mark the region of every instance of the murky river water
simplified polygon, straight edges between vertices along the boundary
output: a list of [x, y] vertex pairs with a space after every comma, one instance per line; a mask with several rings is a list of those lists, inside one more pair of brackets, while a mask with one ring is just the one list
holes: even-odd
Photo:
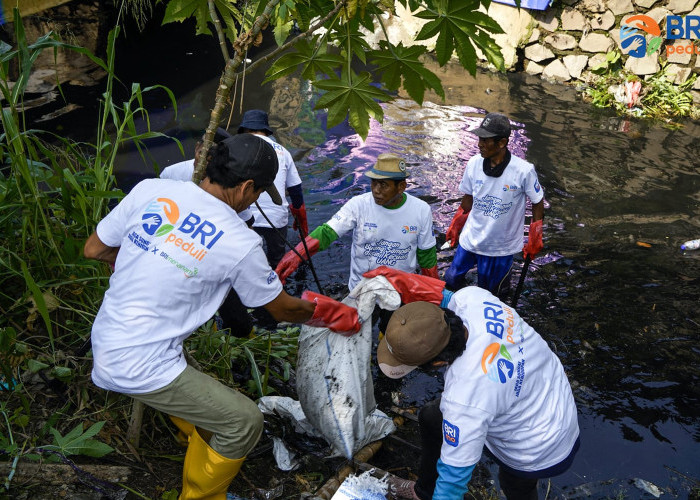
[[[246, 84], [243, 108], [268, 108], [278, 139], [294, 152], [303, 182], [310, 228], [325, 222], [346, 199], [369, 188], [363, 174], [380, 152], [393, 152], [406, 157], [411, 174], [408, 190], [431, 204], [437, 232], [444, 233], [460, 199], [457, 186], [467, 159], [477, 153], [475, 137], [469, 133], [486, 110], [507, 113], [515, 123], [512, 151], [535, 164], [548, 201], [544, 232], [545, 250], [531, 266], [519, 310], [557, 352], [569, 374], [579, 408], [583, 445], [570, 471], [552, 480], [552, 493], [565, 498], [651, 497], [634, 484], [635, 477], [650, 481], [663, 490], [665, 498], [686, 498], [691, 487], [700, 485], [700, 252], [682, 254], [678, 247], [684, 240], [700, 237], [700, 124], [688, 122], [680, 130], [618, 117], [590, 108], [569, 87], [548, 84], [530, 76], [481, 73], [474, 79], [456, 66], [434, 70], [443, 79], [447, 100], [428, 97], [423, 107], [401, 99], [385, 106], [384, 124], [374, 123], [365, 142], [344, 125], [325, 131], [324, 115], [311, 111], [312, 98], [303, 83], [292, 78], [260, 88], [261, 75], [251, 75]], [[167, 108], [151, 117], [157, 129], [178, 133], [189, 154], [208, 117], [218, 79], [219, 55], [212, 46], [182, 34], [176, 45], [167, 45], [157, 37], [140, 38], [132, 33], [116, 56], [123, 61], [120, 73], [125, 82], [162, 83], [175, 89], [180, 106], [176, 119], [164, 101], [150, 104]], [[343, 239], [313, 259], [323, 286], [338, 291], [348, 281], [349, 239]], [[402, 382], [403, 404], [412, 405], [438, 392], [436, 382], [414, 376]], [[149, 169], [127, 152], [119, 168], [125, 186]], [[162, 167], [182, 159], [171, 143], [151, 147], [152, 158]], [[448, 267], [452, 251], [439, 252], [439, 269]], [[235, 129], [241, 117], [237, 106], [230, 128]], [[310, 279], [291, 288], [316, 287]]]

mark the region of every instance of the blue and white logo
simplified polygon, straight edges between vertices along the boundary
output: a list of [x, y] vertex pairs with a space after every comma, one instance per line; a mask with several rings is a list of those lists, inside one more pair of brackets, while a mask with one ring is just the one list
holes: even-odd
[[450, 446], [457, 447], [459, 443], [459, 428], [446, 420], [443, 420], [443, 428], [444, 442]]

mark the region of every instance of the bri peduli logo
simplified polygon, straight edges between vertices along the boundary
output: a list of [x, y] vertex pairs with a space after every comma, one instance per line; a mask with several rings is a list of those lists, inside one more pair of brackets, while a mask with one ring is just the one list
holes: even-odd
[[[662, 44], [661, 26], [650, 16], [637, 14], [622, 20], [620, 27], [620, 44], [624, 53], [636, 58], [642, 58], [658, 51]], [[690, 15], [683, 17], [675, 15], [668, 15], [665, 20], [667, 40], [689, 39], [688, 44], [670, 44], [666, 46], [666, 57], [674, 53], [700, 54], [700, 50], [690, 39], [700, 39], [700, 16]]]
[[505, 345], [498, 343], [491, 343], [485, 350], [482, 356], [481, 363], [481, 368], [490, 380], [504, 384], [513, 377], [514, 367], [511, 356]]

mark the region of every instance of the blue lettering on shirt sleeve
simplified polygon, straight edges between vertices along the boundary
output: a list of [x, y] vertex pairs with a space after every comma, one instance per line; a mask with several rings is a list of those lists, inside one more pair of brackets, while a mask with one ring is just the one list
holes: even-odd
[[452, 424], [446, 420], [443, 420], [443, 430], [444, 442], [449, 445], [455, 447], [459, 446], [459, 427]]

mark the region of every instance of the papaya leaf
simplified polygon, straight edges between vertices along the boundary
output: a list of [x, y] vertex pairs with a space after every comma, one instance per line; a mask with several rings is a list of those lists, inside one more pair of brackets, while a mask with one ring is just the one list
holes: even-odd
[[51, 427], [50, 431], [54, 438], [55, 444], [41, 447], [47, 450], [58, 452], [66, 456], [73, 455], [84, 455], [94, 457], [101, 457], [115, 450], [104, 443], [91, 438], [101, 430], [105, 422], [94, 423], [87, 431], [83, 432], [82, 422], [80, 423], [67, 434], [63, 437], [55, 428]]
[[428, 50], [423, 46], [404, 47], [402, 43], [396, 46], [391, 46], [385, 41], [381, 41], [379, 50], [369, 52], [371, 62], [377, 66], [377, 72], [381, 75], [381, 80], [389, 90], [398, 90], [402, 79], [404, 88], [411, 98], [415, 100], [418, 104], [422, 104], [426, 87], [432, 89], [444, 99], [444, 90], [438, 77], [424, 66], [418, 59]]
[[167, 3], [166, 11], [162, 23], [164, 25], [173, 22], [182, 22], [191, 17], [194, 17], [196, 21], [196, 34], [212, 34], [206, 23], [210, 22], [210, 18], [207, 0], [172, 0]]
[[476, 11], [480, 5], [488, 2], [473, 0], [448, 0], [447, 4], [440, 12], [432, 10], [426, 10], [415, 13], [416, 17], [428, 20], [417, 36], [415, 40], [425, 40], [437, 35], [436, 48], [436, 53], [438, 61], [441, 66], [445, 65], [455, 50], [461, 64], [473, 76], [476, 72], [476, 53], [475, 46], [481, 50], [489, 62], [502, 71], [504, 67], [503, 56], [499, 48], [489, 33], [496, 34], [504, 32], [497, 22], [484, 13]]
[[323, 49], [317, 50], [315, 46], [316, 39], [311, 41], [301, 40], [295, 46], [296, 52], [287, 53], [275, 61], [266, 73], [266, 77], [263, 83], [274, 80], [292, 73], [300, 66], [304, 68], [302, 71], [302, 77], [311, 80], [315, 79], [317, 74], [334, 75], [336, 70], [344, 62], [344, 58], [338, 55], [328, 53]]
[[347, 116], [350, 124], [363, 139], [367, 137], [369, 130], [369, 120], [371, 116], [381, 122], [383, 118], [383, 110], [376, 101], [386, 101], [391, 99], [390, 95], [371, 84], [372, 78], [368, 72], [364, 72], [357, 75], [344, 71], [340, 78], [333, 78], [325, 80], [320, 80], [313, 82], [314, 87], [328, 91], [319, 98], [314, 109], [328, 109], [327, 127], [330, 128], [342, 122]]
[[[342, 30], [333, 31], [333, 38], [341, 49], [348, 53], [355, 56], [364, 64], [366, 64], [366, 53], [371, 51], [371, 47], [362, 35], [357, 29], [353, 29], [349, 32]], [[355, 20], [352, 24], [358, 24]]]

